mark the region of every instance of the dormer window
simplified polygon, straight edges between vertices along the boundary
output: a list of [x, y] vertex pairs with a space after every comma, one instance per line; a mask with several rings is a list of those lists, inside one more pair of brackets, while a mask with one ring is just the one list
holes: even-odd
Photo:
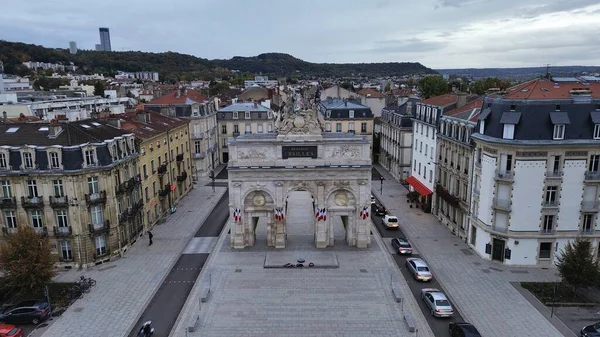
[[352, 119], [354, 118], [354, 110], [349, 110], [349, 118]]
[[31, 152], [23, 152], [23, 167], [26, 169], [32, 169], [34, 168], [34, 164], [33, 155]]
[[0, 152], [0, 169], [4, 169], [4, 170], [8, 169], [8, 153], [4, 152]]
[[96, 153], [95, 149], [88, 149], [84, 151], [84, 155], [85, 165], [88, 166], [95, 166], [96, 164]]
[[238, 111], [233, 111], [233, 119], [237, 119], [239, 118]]
[[567, 113], [563, 112], [556, 111], [554, 112], [550, 112], [550, 117], [551, 121], [554, 126], [553, 135], [553, 140], [560, 140], [564, 139], [565, 135], [565, 125], [570, 124], [570, 120]]
[[250, 111], [245, 111], [245, 119], [249, 119], [251, 118], [250, 113]]
[[49, 152], [49, 165], [51, 169], [58, 169], [60, 168], [60, 164], [59, 153], [57, 152], [51, 151], [53, 152]]
[[516, 112], [510, 111], [512, 112], [504, 112], [499, 123], [503, 124], [503, 139], [514, 139], [514, 134], [515, 126], [520, 122], [521, 112]]
[[564, 139], [565, 124], [558, 124], [556, 125], [554, 125], [553, 138], [555, 140], [560, 140]]
[[600, 139], [600, 124], [595, 124], [594, 129], [593, 138], [596, 139]]

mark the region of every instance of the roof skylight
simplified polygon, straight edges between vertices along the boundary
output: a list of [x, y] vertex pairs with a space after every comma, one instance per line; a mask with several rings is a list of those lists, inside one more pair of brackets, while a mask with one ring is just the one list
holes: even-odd
[[92, 125], [97, 126], [102, 126], [102, 124], [95, 122], [91, 122]]
[[14, 133], [20, 128], [18, 127], [12, 127], [8, 129], [7, 128], [6, 133]]
[[82, 127], [87, 129], [91, 127], [90, 126], [85, 124], [81, 124]]
[[49, 128], [46, 126], [42, 126], [44, 127], [40, 127], [38, 131], [49, 131]]

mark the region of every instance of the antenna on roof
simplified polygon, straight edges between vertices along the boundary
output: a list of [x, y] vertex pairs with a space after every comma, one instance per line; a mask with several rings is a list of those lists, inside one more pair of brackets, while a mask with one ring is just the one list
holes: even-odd
[[550, 73], [549, 72], [549, 66], [552, 64], [546, 64], [546, 72], [544, 77], [547, 79], [550, 79], [551, 77]]

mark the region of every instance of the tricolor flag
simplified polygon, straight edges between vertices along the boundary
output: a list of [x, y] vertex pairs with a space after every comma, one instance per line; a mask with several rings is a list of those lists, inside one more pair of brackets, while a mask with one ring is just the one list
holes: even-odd
[[238, 208], [234, 209], [233, 213], [233, 217], [235, 222], [240, 222], [241, 220], [241, 212]]
[[360, 215], [364, 221], [366, 219], [369, 217], [369, 211], [367, 206], [366, 206], [361, 210]]
[[327, 218], [326, 213], [326, 208], [316, 208], [316, 212], [315, 216], [318, 222], [319, 221], [326, 221]]
[[277, 221], [282, 221], [285, 217], [282, 208], [275, 208], [274, 213], [275, 211], [275, 217]]

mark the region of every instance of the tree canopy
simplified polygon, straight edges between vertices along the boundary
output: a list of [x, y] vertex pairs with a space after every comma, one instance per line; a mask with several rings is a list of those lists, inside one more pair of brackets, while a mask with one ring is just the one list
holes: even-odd
[[426, 76], [419, 81], [419, 85], [422, 94], [425, 99], [435, 96], [445, 94], [449, 92], [449, 85], [447, 81], [441, 76]]
[[584, 238], [578, 238], [574, 241], [569, 242], [559, 254], [558, 259], [557, 266], [560, 276], [564, 283], [576, 290], [594, 285], [598, 282], [598, 277], [600, 274], [599, 264], [593, 253], [591, 241]]
[[104, 83], [100, 81], [96, 81], [94, 84], [94, 90], [93, 94], [96, 96], [104, 96], [105, 87]]
[[0, 247], [0, 269], [3, 270], [5, 283], [8, 287], [30, 291], [37, 291], [50, 281], [56, 274], [51, 256], [52, 250], [47, 237], [39, 235], [32, 227], [27, 226], [19, 227], [17, 232], [7, 236], [5, 241]]
[[470, 83], [469, 88], [469, 92], [479, 95], [484, 95], [488, 90], [493, 88], [497, 88], [501, 90], [504, 90], [511, 86], [510, 81], [497, 78], [487, 78], [481, 79]]

